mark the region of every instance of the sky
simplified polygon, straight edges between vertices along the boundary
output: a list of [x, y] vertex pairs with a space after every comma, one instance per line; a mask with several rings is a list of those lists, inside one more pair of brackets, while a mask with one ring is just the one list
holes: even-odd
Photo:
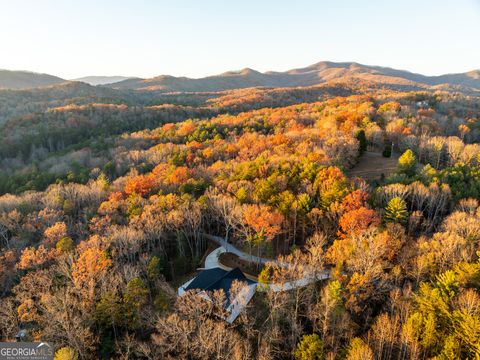
[[248, 67], [261, 71], [282, 71], [306, 66], [321, 61], [355, 61], [363, 64], [386, 66], [431, 75], [469, 71], [480, 68], [480, 0], [237, 0], [0, 0], [0, 69], [25, 70], [52, 74], [68, 79], [91, 75], [116, 75], [150, 77], [165, 74], [177, 76], [200, 77]]

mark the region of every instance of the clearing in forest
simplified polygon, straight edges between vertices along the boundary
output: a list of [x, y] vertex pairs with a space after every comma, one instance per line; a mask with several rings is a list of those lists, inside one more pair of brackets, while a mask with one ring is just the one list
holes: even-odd
[[381, 153], [373, 152], [366, 152], [360, 156], [358, 164], [353, 168], [347, 171], [347, 173], [350, 178], [359, 177], [364, 179], [368, 181], [377, 180], [381, 178], [383, 173], [386, 177], [395, 172], [397, 165], [398, 160], [398, 156], [392, 154], [390, 158], [383, 157]]

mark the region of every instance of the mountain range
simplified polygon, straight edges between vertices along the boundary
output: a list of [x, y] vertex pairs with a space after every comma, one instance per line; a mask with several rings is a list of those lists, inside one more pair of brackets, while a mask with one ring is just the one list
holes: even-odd
[[60, 84], [66, 82], [66, 80], [60, 78], [52, 75], [36, 73], [27, 71], [19, 71], [1, 70], [0, 68], [0, 89], [22, 89], [31, 88], [42, 87]]
[[[384, 67], [364, 65], [353, 62], [320, 62], [310, 66], [282, 72], [269, 71], [264, 73], [248, 68], [238, 71], [231, 71], [221, 74], [197, 79], [164, 75], [146, 79], [138, 78], [91, 76], [74, 80], [110, 88], [124, 90], [166, 92], [203, 92], [255, 87], [293, 87], [310, 86], [336, 80], [353, 80], [358, 79], [371, 81], [382, 84], [400, 86], [412, 86], [423, 88], [465, 91], [476, 93], [480, 91], [480, 69], [464, 73], [450, 74], [435, 76], [427, 76], [406, 71]], [[19, 89], [54, 85], [68, 81], [51, 75], [12, 71], [0, 71], [0, 88]]]

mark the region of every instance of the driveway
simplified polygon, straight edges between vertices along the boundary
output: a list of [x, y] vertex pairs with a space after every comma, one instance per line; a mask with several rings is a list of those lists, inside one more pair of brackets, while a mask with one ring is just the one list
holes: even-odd
[[240, 250], [233, 245], [229, 243], [223, 238], [218, 236], [207, 234], [203, 234], [204, 237], [216, 243], [227, 250], [227, 251], [235, 254], [244, 260], [257, 263], [265, 264], [265, 263], [274, 261], [276, 260], [265, 258], [259, 257], [252, 255], [246, 253]]
[[[305, 286], [314, 282], [324, 280], [330, 278], [330, 270], [324, 270], [315, 276], [308, 276], [294, 281], [282, 283], [275, 283], [257, 287], [257, 291], [266, 291], [269, 289], [274, 292], [286, 291]], [[206, 258], [204, 268], [208, 269], [220, 267], [221, 268], [225, 268], [219, 261], [219, 257], [221, 253], [227, 252], [226, 248], [224, 246], [220, 246], [209, 254]], [[246, 261], [252, 261], [252, 256], [241, 251], [230, 244], [227, 244], [229, 253], [230, 251]], [[218, 243], [222, 243], [226, 244], [226, 241], [222, 238], [217, 236], [204, 234], [204, 236], [209, 239]], [[274, 262], [278, 262], [272, 259], [260, 258], [253, 256], [253, 261], [259, 259], [261, 263]], [[286, 264], [282, 264], [282, 266], [286, 266]]]
[[204, 269], [208, 269], [222, 267], [219, 262], [219, 258], [220, 254], [226, 252], [226, 250], [224, 247], [220, 246], [209, 254], [207, 256], [205, 259]]

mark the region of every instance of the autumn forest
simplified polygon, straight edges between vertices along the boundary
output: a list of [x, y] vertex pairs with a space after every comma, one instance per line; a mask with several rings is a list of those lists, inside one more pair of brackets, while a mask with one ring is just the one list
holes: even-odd
[[[480, 353], [480, 104], [478, 92], [459, 87], [439, 87], [351, 76], [307, 86], [262, 86], [200, 91], [164, 91], [156, 87], [130, 89], [117, 86], [92, 86], [78, 81], [35, 88], [0, 90], [0, 341], [14, 341], [21, 330], [24, 341], [47, 341], [55, 345], [56, 359], [294, 359], [298, 360], [321, 359], [479, 359]], [[239, 268], [257, 289], [233, 323], [225, 320], [225, 304], [244, 284], [236, 282], [227, 295], [220, 289], [201, 297], [196, 289], [179, 296], [178, 288], [201, 272], [213, 256], [223, 269]]]

